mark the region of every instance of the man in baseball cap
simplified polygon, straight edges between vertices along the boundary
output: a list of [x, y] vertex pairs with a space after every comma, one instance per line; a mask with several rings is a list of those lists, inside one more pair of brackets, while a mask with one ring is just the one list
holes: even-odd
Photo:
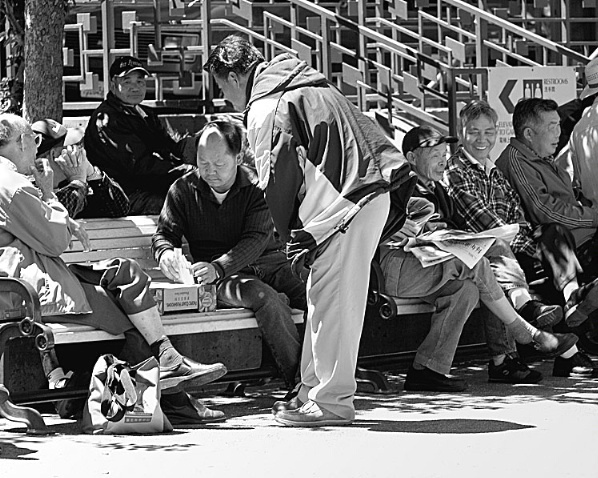
[[456, 143], [459, 139], [452, 136], [444, 135], [432, 127], [424, 125], [412, 129], [404, 136], [402, 146], [403, 153], [417, 175], [419, 182], [424, 182], [441, 181], [446, 164], [447, 144]]
[[116, 57], [109, 70], [110, 78], [108, 96], [91, 115], [85, 134], [84, 142], [89, 160], [93, 165], [98, 167], [120, 184], [131, 201], [129, 215], [159, 214], [169, 187], [177, 179], [190, 170], [195, 162], [195, 151], [192, 138], [186, 138], [177, 142], [172, 138], [151, 108], [142, 104], [146, 96], [146, 78], [149, 74], [139, 59], [131, 56]]
[[458, 138], [453, 136], [443, 135], [435, 129], [429, 126], [425, 125], [423, 126], [415, 127], [408, 132], [404, 137], [402, 147], [403, 153], [405, 156], [409, 152], [411, 152], [418, 148], [431, 147], [444, 143], [454, 143], [458, 141]]
[[138, 71], [146, 76], [150, 76], [148, 72], [143, 66], [142, 62], [138, 59], [134, 57], [130, 56], [122, 56], [116, 58], [112, 64], [109, 71], [110, 75], [110, 78], [116, 77], [123, 77], [133, 72], [134, 71]]

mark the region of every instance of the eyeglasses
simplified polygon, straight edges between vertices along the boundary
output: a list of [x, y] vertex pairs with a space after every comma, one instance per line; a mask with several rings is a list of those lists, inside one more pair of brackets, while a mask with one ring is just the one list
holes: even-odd
[[36, 146], [38, 147], [41, 145], [43, 138], [41, 134], [42, 133], [28, 132], [26, 133], [22, 133], [21, 136], [21, 141], [23, 141], [23, 137], [26, 136], [33, 136]]

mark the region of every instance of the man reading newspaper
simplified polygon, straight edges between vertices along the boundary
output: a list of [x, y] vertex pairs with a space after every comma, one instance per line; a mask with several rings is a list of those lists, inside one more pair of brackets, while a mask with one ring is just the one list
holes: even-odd
[[[479, 236], [455, 229], [449, 232], [449, 228], [454, 227], [452, 203], [437, 181], [442, 178], [447, 156], [447, 143], [457, 141], [454, 137], [444, 136], [429, 127], [418, 127], [407, 133], [403, 143], [403, 152], [418, 176], [418, 185], [408, 208], [408, 220], [399, 234], [381, 248], [381, 264], [386, 280], [386, 292], [401, 298], [420, 298], [435, 305], [430, 333], [418, 351], [415, 361], [407, 376], [405, 387], [410, 390], [454, 390], [464, 386], [464, 382], [446, 376], [464, 323], [479, 299], [493, 313], [488, 315], [486, 330], [492, 356], [503, 360], [497, 364], [493, 359], [489, 366], [490, 380], [509, 383], [538, 382], [543, 375], [530, 369], [517, 358], [516, 341], [522, 342], [519, 329], [536, 329], [530, 322], [550, 324], [562, 318], [562, 310], [557, 306], [548, 306], [532, 300], [522, 272], [504, 240], [517, 231], [507, 229]], [[425, 247], [444, 259], [426, 268], [413, 253], [399, 246], [409, 241], [408, 237], [416, 238], [415, 243], [427, 234], [432, 240]], [[474, 259], [471, 268], [453, 254], [439, 248], [438, 243], [445, 249], [452, 247], [453, 252], [464, 248], [455, 246], [459, 237], [474, 246]], [[515, 311], [511, 290], [518, 291], [517, 297], [527, 294], [527, 299]], [[574, 346], [574, 342], [563, 343], [563, 336], [559, 336], [562, 345], [557, 353], [567, 352]], [[493, 266], [490, 251], [502, 258]], [[509, 337], [509, 343], [502, 343], [505, 336]]]

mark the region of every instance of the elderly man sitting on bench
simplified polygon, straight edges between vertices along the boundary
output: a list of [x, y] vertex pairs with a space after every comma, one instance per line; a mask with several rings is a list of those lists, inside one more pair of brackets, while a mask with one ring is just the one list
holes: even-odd
[[[150, 355], [146, 344], [160, 363], [161, 389], [165, 390], [192, 384], [196, 386], [216, 380], [226, 373], [225, 365], [219, 363], [208, 365], [200, 364], [182, 355], [175, 349], [166, 335], [154, 300], [148, 288], [150, 280], [135, 261], [116, 258], [97, 264], [67, 266], [59, 256], [69, 247], [73, 234], [87, 247], [89, 242], [85, 232], [68, 214], [53, 192], [53, 173], [46, 158], [36, 163], [36, 153], [40, 138], [23, 118], [10, 114], [0, 114], [0, 274], [21, 279], [31, 284], [39, 296], [44, 320], [54, 322], [69, 322], [89, 325], [113, 334], [119, 334], [136, 329], [145, 341], [143, 354]], [[51, 370], [44, 370], [52, 388], [64, 383], [64, 373], [56, 361]]]

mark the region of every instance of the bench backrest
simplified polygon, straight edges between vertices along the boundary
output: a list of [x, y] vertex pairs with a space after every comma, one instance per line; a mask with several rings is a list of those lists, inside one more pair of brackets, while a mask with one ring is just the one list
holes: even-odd
[[156, 230], [158, 220], [158, 216], [129, 216], [124, 218], [110, 219], [87, 219], [79, 220], [86, 230], [92, 243], [92, 250], [88, 252], [83, 251], [82, 245], [78, 240], [73, 241], [72, 247], [61, 255], [62, 259], [67, 263], [80, 263], [93, 262], [118, 257], [122, 257], [136, 260], [147, 273], [154, 279], [165, 279], [152, 255], [151, 248], [151, 239]]

